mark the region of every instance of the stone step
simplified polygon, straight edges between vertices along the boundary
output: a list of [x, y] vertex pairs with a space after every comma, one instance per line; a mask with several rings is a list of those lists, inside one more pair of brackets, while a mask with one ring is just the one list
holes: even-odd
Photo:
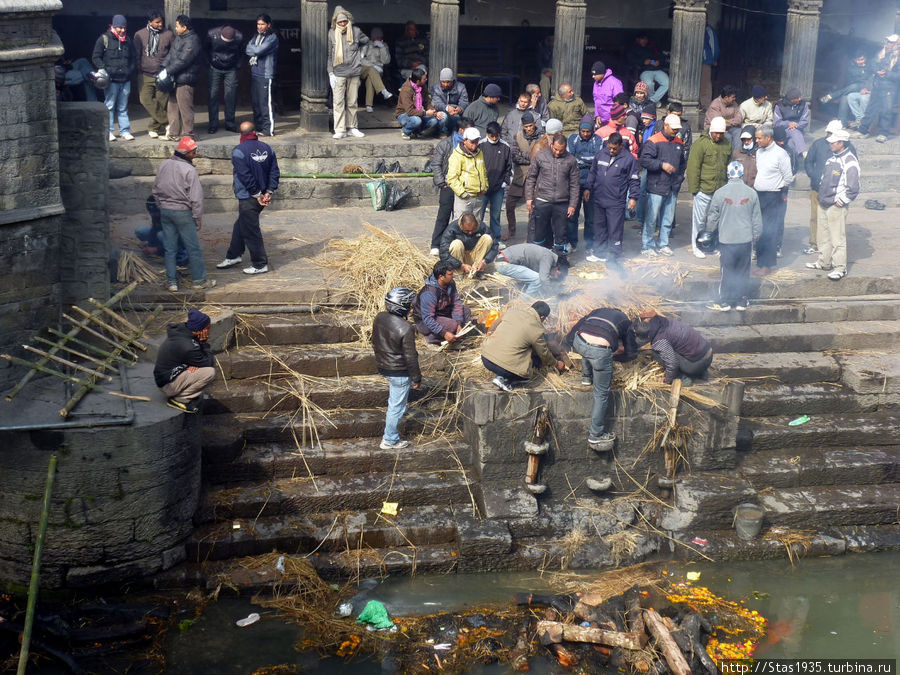
[[827, 527], [861, 525], [888, 525], [896, 522], [898, 506], [900, 506], [900, 483], [890, 483], [878, 485], [864, 485], [812, 486], [760, 492], [758, 503], [766, 510], [765, 524], [807, 529], [815, 529]]
[[274, 551], [292, 554], [301, 554], [316, 551], [328, 552], [355, 551], [377, 548], [451, 544], [457, 541], [457, 531], [452, 509], [442, 506], [403, 507], [396, 517], [383, 515], [378, 511], [323, 513], [305, 516], [270, 516], [247, 520], [239, 520], [209, 523], [197, 527], [187, 545], [188, 559], [198, 562], [264, 554]]
[[380, 437], [323, 441], [319, 447], [300, 450], [294, 444], [264, 443], [245, 447], [239, 457], [227, 464], [204, 464], [203, 477], [207, 483], [218, 484], [285, 479], [303, 476], [367, 474], [392, 471], [396, 467], [404, 472], [449, 470], [458, 469], [457, 457], [464, 466], [469, 464], [471, 451], [467, 443], [457, 438], [419, 444], [415, 438], [408, 448], [387, 451], [379, 449]]
[[[379, 375], [363, 375], [337, 378], [326, 378], [306, 379], [301, 382], [297, 378], [277, 376], [256, 379], [234, 380], [227, 382], [217, 381], [205, 391], [210, 397], [205, 406], [205, 411], [214, 414], [233, 412], [245, 413], [279, 411], [295, 411], [305, 404], [316, 406], [324, 410], [372, 408], [387, 405], [389, 386], [386, 378]], [[416, 401], [430, 394], [434, 389], [424, 380], [420, 389], [410, 391], [409, 401]]]
[[[342, 179], [284, 178], [279, 183], [278, 196], [269, 208], [274, 210], [304, 208], [325, 208], [350, 205], [362, 206], [371, 205], [371, 197], [366, 187], [367, 179]], [[110, 190], [118, 197], [110, 202], [110, 216], [125, 216], [140, 212], [153, 186], [154, 175], [141, 176], [130, 176], [109, 180]], [[209, 175], [201, 178], [204, 195], [204, 212], [209, 213], [233, 212], [236, 208], [231, 175]], [[437, 205], [437, 197], [431, 177], [391, 178], [390, 183], [396, 187], [413, 189], [411, 195], [403, 202], [404, 206]]]
[[751, 452], [742, 459], [739, 466], [738, 473], [759, 491], [767, 487], [779, 488], [850, 484], [871, 484], [900, 482], [900, 445], [879, 447], [813, 448], [794, 447], [783, 450]]
[[714, 358], [713, 367], [715, 374], [748, 381], [748, 387], [753, 384], [752, 378], [767, 378], [759, 382], [779, 382], [783, 384], [803, 384], [817, 382], [838, 382], [841, 378], [841, 367], [833, 355], [817, 352], [781, 352], [768, 353], [764, 356], [754, 353], [717, 353]]
[[[777, 297], [779, 303], [797, 299], [805, 301], [809, 299], [842, 299], [852, 297], [882, 295], [895, 295], [900, 293], [900, 278], [893, 276], [859, 276], [852, 273], [838, 283], [829, 280], [824, 273], [808, 270], [798, 265], [794, 270], [799, 276], [789, 281], [773, 282], [769, 280], [751, 278], [749, 290], [752, 308], [756, 298], [762, 299], [761, 304], [770, 302], [770, 298]], [[719, 276], [716, 263], [709, 263], [713, 266], [705, 273], [693, 274], [683, 280], [683, 286], [672, 286], [667, 276], [665, 288], [661, 283], [650, 280], [650, 285], [654, 285], [669, 299], [694, 302], [699, 298], [704, 298], [707, 303], [718, 298]]]
[[350, 476], [282, 479], [265, 483], [234, 487], [213, 486], [205, 495], [195, 517], [196, 522], [211, 522], [217, 520], [254, 519], [268, 516], [355, 510], [381, 509], [384, 501], [397, 502], [403, 506], [470, 504], [475, 487], [466, 474], [458, 470], [437, 470], [426, 472], [383, 472]]
[[888, 412], [832, 414], [820, 416], [811, 416], [810, 421], [803, 425], [792, 427], [788, 425], [794, 416], [753, 418], [742, 418], [738, 434], [738, 449], [760, 451], [786, 448], [882, 446], [900, 444], [900, 437], [896, 431], [900, 426], [900, 413], [893, 411]]
[[[338, 312], [323, 312], [305, 313], [273, 316], [269, 315], [241, 316], [245, 326], [244, 344], [255, 343], [259, 345], [284, 346], [311, 345], [332, 345], [336, 343], [347, 343], [359, 341], [359, 334], [356, 329], [357, 323], [350, 314]], [[269, 357], [264, 353], [259, 353], [259, 358], [264, 360]]]
[[675, 509], [665, 510], [660, 521], [660, 527], [672, 531], [686, 531], [698, 528], [717, 528], [730, 526], [733, 520], [733, 510], [736, 505], [747, 502], [756, 502], [757, 494], [750, 482], [734, 473], [700, 472], [678, 478], [675, 489]]
[[234, 379], [255, 378], [269, 374], [273, 367], [273, 357], [282, 361], [291, 369], [301, 374], [317, 377], [372, 375], [377, 373], [372, 347], [349, 343], [339, 346], [324, 344], [318, 344], [295, 346], [272, 346], [264, 350], [251, 348], [233, 350], [217, 355], [217, 360], [226, 378]]
[[877, 350], [890, 351], [900, 345], [900, 320], [862, 321], [818, 322], [798, 324], [766, 324], [750, 326], [704, 327], [701, 331], [711, 344], [715, 352], [755, 352], [759, 353], [782, 352], [819, 352], [827, 350]]
[[896, 187], [900, 182], [900, 172], [895, 171], [896, 163], [892, 167], [883, 169], [873, 169], [867, 166], [861, 172], [859, 177], [860, 189], [860, 198], [864, 201], [870, 198], [867, 193], [874, 192], [886, 191]]
[[892, 393], [882, 394], [860, 394], [836, 382], [793, 384], [764, 383], [753, 383], [745, 388], [741, 410], [742, 415], [748, 417], [761, 417], [793, 414], [826, 415], [837, 413], [857, 413], [896, 408], [900, 405], [900, 395]]

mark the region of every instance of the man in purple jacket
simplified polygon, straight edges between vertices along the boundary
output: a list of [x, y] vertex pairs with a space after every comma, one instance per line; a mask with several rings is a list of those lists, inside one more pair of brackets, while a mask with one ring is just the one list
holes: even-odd
[[594, 80], [593, 91], [593, 98], [595, 106], [595, 118], [599, 117], [604, 125], [609, 121], [610, 111], [615, 95], [624, 92], [622, 83], [602, 61], [597, 61], [592, 66], [592, 75]]
[[232, 152], [235, 197], [239, 200], [239, 215], [234, 224], [231, 241], [224, 260], [216, 266], [221, 269], [231, 267], [241, 262], [244, 250], [248, 248], [251, 258], [251, 266], [243, 270], [245, 274], [260, 274], [268, 272], [267, 258], [260, 227], [259, 220], [262, 210], [271, 204], [272, 197], [278, 186], [280, 173], [274, 150], [267, 144], [259, 140], [252, 122], [246, 121], [241, 124], [240, 143]]
[[432, 275], [426, 280], [425, 285], [419, 292], [413, 307], [413, 319], [417, 329], [425, 338], [429, 344], [440, 344], [442, 340], [449, 342], [455, 341], [458, 331], [467, 324], [471, 317], [471, 310], [463, 304], [458, 294], [454, 280], [454, 263], [442, 259], [434, 265]]

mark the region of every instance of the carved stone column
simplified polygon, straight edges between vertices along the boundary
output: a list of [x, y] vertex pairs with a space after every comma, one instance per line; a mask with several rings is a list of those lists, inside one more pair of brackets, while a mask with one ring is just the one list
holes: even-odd
[[457, 65], [458, 37], [459, 27], [459, 0], [431, 0], [430, 49], [428, 67], [430, 85], [438, 84], [440, 70], [446, 67], [451, 68], [456, 75]]
[[[164, 0], [164, 7], [165, 23], [166, 27], [174, 32], [175, 21], [177, 16], [182, 15], [190, 16], [190, 0]], [[144, 26], [139, 26], [134, 29], [138, 29]]]
[[785, 93], [789, 87], [796, 86], [800, 88], [803, 98], [808, 101], [812, 95], [820, 12], [824, 0], [788, 0], [788, 4], [781, 84], [781, 94]]
[[300, 22], [301, 26], [301, 84], [300, 127], [309, 131], [328, 131], [330, 115], [327, 104], [328, 82], [326, 65], [327, 53], [327, 34], [329, 23], [327, 0], [301, 0], [300, 6], [301, 12]]
[[692, 120], [697, 118], [699, 102], [700, 80], [705, 28], [707, 20], [707, 0], [675, 0], [673, 18], [670, 67], [670, 85], [669, 98], [682, 104], [684, 108], [684, 115]]
[[[584, 55], [584, 46], [586, 15], [586, 2], [582, 0], [556, 0], [556, 19], [554, 37], [553, 70], [553, 83], [557, 87], [565, 83], [570, 84], [577, 96], [581, 96], [581, 85]], [[557, 92], [542, 92], [548, 101]]]

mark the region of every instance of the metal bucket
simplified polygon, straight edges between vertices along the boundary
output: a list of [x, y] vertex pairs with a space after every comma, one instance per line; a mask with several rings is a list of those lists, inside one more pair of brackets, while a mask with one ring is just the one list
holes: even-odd
[[735, 508], [733, 524], [738, 537], [748, 541], [754, 539], [760, 532], [765, 515], [765, 510], [760, 506], [755, 504], [745, 503], [739, 505]]

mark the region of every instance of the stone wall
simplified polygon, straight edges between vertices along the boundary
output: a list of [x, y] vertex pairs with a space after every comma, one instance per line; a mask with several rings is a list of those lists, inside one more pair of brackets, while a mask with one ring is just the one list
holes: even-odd
[[109, 174], [108, 143], [108, 111], [102, 103], [73, 103], [59, 103], [59, 130], [60, 188], [62, 200], [66, 210], [62, 223], [60, 242], [60, 274], [62, 301], [66, 303], [76, 303], [89, 297], [104, 298], [109, 297], [109, 234], [108, 211]]

